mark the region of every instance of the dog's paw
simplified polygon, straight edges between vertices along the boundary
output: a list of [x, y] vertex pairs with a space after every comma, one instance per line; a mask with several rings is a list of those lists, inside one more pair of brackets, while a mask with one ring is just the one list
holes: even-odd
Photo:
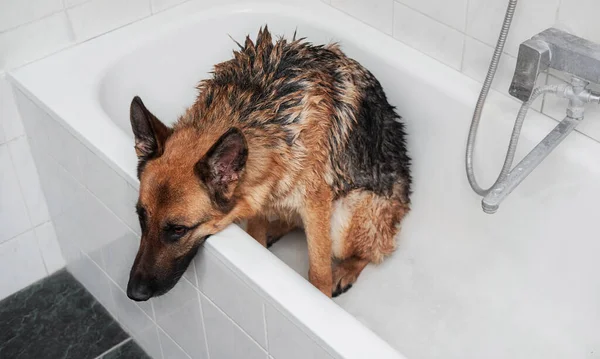
[[267, 238], [267, 248], [269, 248], [274, 244], [280, 240], [283, 236], [272, 236], [268, 235]]
[[353, 285], [351, 284], [349, 284], [344, 287], [342, 287], [338, 282], [338, 284], [335, 290], [333, 291], [332, 296], [333, 298], [337, 297], [351, 289]]

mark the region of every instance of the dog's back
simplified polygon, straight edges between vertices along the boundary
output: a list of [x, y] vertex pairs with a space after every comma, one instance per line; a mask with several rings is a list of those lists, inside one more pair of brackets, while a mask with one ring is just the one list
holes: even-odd
[[[408, 206], [411, 180], [409, 168], [410, 160], [406, 152], [404, 126], [387, 99], [378, 80], [360, 64], [344, 55], [337, 45], [317, 46], [298, 40], [280, 39], [273, 44], [270, 32], [265, 28], [260, 30], [255, 44], [247, 37], [245, 42], [229, 61], [216, 65], [213, 78], [202, 82], [199, 86], [200, 93], [197, 102], [176, 126], [195, 126], [200, 128], [237, 127], [281, 156], [288, 163], [279, 173], [295, 177], [296, 171], [303, 171], [313, 162], [325, 162], [321, 175], [325, 177], [337, 199], [356, 189], [364, 189], [386, 196], [395, 196]], [[271, 195], [278, 197], [289, 194], [291, 182], [286, 181]]]

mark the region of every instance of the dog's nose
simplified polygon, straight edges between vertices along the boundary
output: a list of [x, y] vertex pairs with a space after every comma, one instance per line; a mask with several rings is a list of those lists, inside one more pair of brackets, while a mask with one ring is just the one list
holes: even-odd
[[127, 296], [131, 299], [135, 301], [145, 301], [152, 297], [153, 292], [150, 286], [147, 281], [142, 280], [139, 276], [132, 276], [128, 282], [127, 291]]

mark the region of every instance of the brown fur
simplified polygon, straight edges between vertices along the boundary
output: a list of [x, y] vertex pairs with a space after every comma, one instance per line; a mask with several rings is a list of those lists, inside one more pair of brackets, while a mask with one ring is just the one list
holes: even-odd
[[[146, 117], [151, 126], [142, 123], [141, 131], [132, 106], [132, 123], [136, 137], [136, 150], [140, 159], [140, 208], [147, 212], [148, 219], [132, 274], [147, 278], [169, 270], [173, 263], [197, 246], [205, 236], [218, 232], [236, 220], [249, 219], [247, 231], [261, 244], [268, 245], [268, 238], [278, 238], [302, 223], [307, 235], [310, 267], [308, 280], [327, 295], [350, 286], [368, 262], [378, 263], [394, 250], [398, 225], [409, 209], [408, 193], [409, 177], [398, 180], [390, 191], [371, 190], [360, 185], [345, 159], [348, 144], [359, 119], [358, 115], [365, 92], [376, 81], [360, 64], [345, 56], [337, 46], [313, 47], [299, 40], [273, 42], [267, 29], [260, 31], [255, 45], [248, 37], [241, 51], [236, 51], [232, 60], [216, 65], [213, 78], [200, 82], [198, 99], [170, 130], [148, 113]], [[243, 169], [216, 180], [220, 188], [198, 175], [199, 162], [210, 163], [210, 151], [233, 127], [242, 132], [247, 150]], [[163, 229], [169, 222], [193, 229], [174, 243], [165, 243]], [[305, 62], [290, 64], [285, 62], [290, 53]], [[155, 130], [155, 138], [148, 140], [144, 125]], [[269, 217], [278, 217], [276, 222], [268, 222]]]

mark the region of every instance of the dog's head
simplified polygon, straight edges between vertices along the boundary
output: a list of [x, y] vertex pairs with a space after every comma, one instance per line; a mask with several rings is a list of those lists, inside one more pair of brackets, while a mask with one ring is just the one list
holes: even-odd
[[129, 298], [140, 301], [166, 293], [177, 283], [204, 240], [231, 223], [232, 219], [228, 215], [235, 203], [234, 193], [244, 169], [248, 152], [245, 138], [240, 130], [232, 128], [222, 133], [201, 135], [192, 125], [174, 130], [165, 125], [148, 111], [139, 97], [135, 97], [131, 103], [130, 118], [135, 140], [135, 149], [139, 160], [138, 175], [140, 182], [139, 200], [136, 207], [142, 232], [140, 246], [131, 271], [127, 291]]

